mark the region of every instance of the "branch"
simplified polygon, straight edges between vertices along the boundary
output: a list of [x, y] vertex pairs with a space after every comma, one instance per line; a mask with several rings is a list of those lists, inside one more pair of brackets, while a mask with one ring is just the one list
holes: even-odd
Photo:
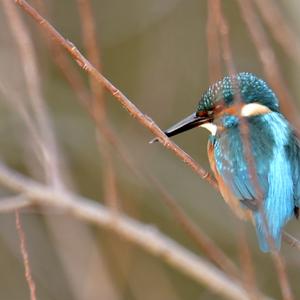
[[202, 178], [208, 181], [211, 185], [217, 189], [217, 184], [210, 174], [196, 163], [192, 158], [179, 147], [169, 139], [154, 121], [143, 113], [120, 91], [101, 74], [80, 52], [73, 43], [67, 40], [45, 19], [32, 7], [24, 0], [15, 0], [16, 4], [20, 6], [26, 13], [32, 17], [34, 21], [38, 23], [53, 39], [69, 52], [78, 65], [99, 83], [109, 92], [113, 95], [118, 102], [130, 113], [133, 118], [137, 119], [137, 121], [152, 132], [158, 139], [160, 143], [170, 150], [183, 161], [192, 168], [192, 170], [198, 174]]
[[0, 200], [0, 213], [5, 213], [10, 212], [14, 210], [30, 207], [32, 203], [26, 196], [20, 195], [18, 196], [17, 196], [2, 198]]
[[[14, 192], [24, 194], [31, 204], [37, 204], [61, 209], [71, 215], [104, 228], [110, 230], [124, 239], [142, 248], [153, 255], [159, 257], [167, 263], [196, 281], [207, 286], [211, 290], [223, 296], [228, 299], [238, 299], [236, 300], [250, 299], [246, 290], [207, 261], [180, 245], [151, 226], [146, 225], [123, 214], [114, 214], [104, 206], [92, 200], [72, 194], [61, 191], [54, 190], [11, 170], [0, 162], [0, 181], [1, 185]], [[264, 295], [261, 299], [267, 299]]]

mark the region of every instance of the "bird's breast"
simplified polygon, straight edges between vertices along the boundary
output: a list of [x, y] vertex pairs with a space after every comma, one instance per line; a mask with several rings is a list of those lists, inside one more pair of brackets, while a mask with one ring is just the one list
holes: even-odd
[[237, 217], [248, 220], [252, 218], [252, 214], [250, 210], [247, 210], [241, 207], [241, 204], [239, 200], [234, 194], [233, 192], [230, 188], [226, 183], [222, 175], [218, 172], [217, 163], [217, 162], [215, 158], [215, 151], [214, 147], [215, 143], [214, 144], [215, 140], [211, 138], [208, 143], [208, 155], [210, 166], [217, 182], [218, 184], [219, 190], [222, 196], [225, 201], [229, 206]]

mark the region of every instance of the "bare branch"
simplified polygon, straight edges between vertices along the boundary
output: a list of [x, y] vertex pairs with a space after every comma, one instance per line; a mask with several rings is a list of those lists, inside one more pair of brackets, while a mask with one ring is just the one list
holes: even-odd
[[27, 199], [25, 195], [19, 195], [17, 196], [8, 197], [2, 198], [0, 200], [0, 212], [3, 213], [14, 211], [14, 210], [19, 209], [26, 208], [32, 205], [32, 202], [28, 199]]
[[[108, 145], [108, 141], [100, 137], [105, 129], [105, 124], [107, 123], [106, 106], [102, 88], [94, 78], [90, 76], [90, 86], [92, 94], [92, 100], [90, 108], [90, 112], [94, 117], [97, 128], [97, 138], [96, 136], [99, 152], [101, 153], [103, 162], [105, 165], [103, 175], [103, 188], [105, 192], [105, 199], [109, 200], [108, 204], [112, 209], [116, 210], [120, 208], [120, 203], [118, 196], [116, 179], [113, 162]], [[92, 12], [92, 5], [90, 0], [77, 0], [78, 9], [81, 20], [82, 36], [89, 60], [94, 65], [96, 69], [101, 70], [100, 49], [97, 43], [96, 32], [93, 13]]]
[[298, 240], [294, 237], [288, 233], [287, 232], [283, 232], [283, 239], [286, 243], [292, 247], [297, 249], [300, 250], [300, 241]]
[[[109, 230], [120, 236], [124, 239], [140, 247], [155, 256], [159, 257], [167, 263], [199, 283], [204, 284], [210, 289], [228, 299], [238, 299], [236, 300], [250, 299], [245, 289], [224, 274], [211, 264], [178, 244], [173, 240], [161, 233], [153, 227], [145, 225], [120, 213], [118, 215], [112, 214], [110, 210], [92, 200], [65, 192], [49, 188], [23, 176], [11, 170], [0, 162], [0, 181], [1, 185], [12, 191], [19, 193], [25, 193], [27, 197], [34, 204], [44, 205], [52, 207], [60, 208], [69, 214]], [[262, 296], [262, 300], [267, 298]]]
[[67, 40], [45, 19], [32, 7], [24, 0], [16, 0], [15, 2], [43, 28], [55, 40], [64, 48], [68, 51], [82, 69], [84, 70], [98, 82], [108, 91], [112, 94], [119, 103], [130, 113], [133, 118], [137, 119], [142, 125], [150, 130], [166, 148], [170, 150], [188, 165], [202, 178], [206, 180], [216, 188], [217, 188], [216, 182], [208, 172], [201, 167], [185, 152], [168, 138], [153, 120], [144, 114], [120, 91], [101, 74], [79, 51], [74, 44]]
[[22, 64], [23, 71], [30, 103], [30, 108], [28, 109], [28, 113], [32, 114], [31, 119], [37, 130], [38, 134], [36, 143], [41, 146], [39, 150], [39, 154], [41, 158], [41, 163], [47, 181], [51, 183], [58, 188], [62, 188], [63, 184], [63, 180], [61, 175], [61, 171], [59, 166], [61, 161], [59, 159], [58, 150], [54, 134], [42, 94], [40, 78], [37, 65], [35, 52], [30, 35], [17, 9], [11, 0], [2, 0], [2, 4], [8, 20], [11, 30], [16, 42]]
[[36, 294], [36, 286], [32, 276], [31, 268], [29, 258], [28, 250], [27, 250], [25, 234], [21, 221], [20, 216], [18, 209], [16, 209], [15, 214], [16, 223], [16, 227], [18, 234], [20, 243], [20, 247], [23, 261], [25, 270], [25, 277], [29, 288], [30, 294], [30, 298], [31, 300], [35, 300], [37, 299]]

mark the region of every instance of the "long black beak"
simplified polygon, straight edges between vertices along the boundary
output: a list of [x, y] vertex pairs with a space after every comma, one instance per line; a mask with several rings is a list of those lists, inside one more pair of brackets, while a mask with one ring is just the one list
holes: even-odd
[[[206, 122], [210, 121], [210, 118], [206, 116], [197, 116], [195, 112], [184, 119], [172, 126], [168, 129], [163, 132], [169, 137], [171, 137], [191, 129], [197, 127], [198, 127], [202, 124], [206, 123]], [[152, 143], [157, 141], [157, 138], [156, 138], [149, 142]]]

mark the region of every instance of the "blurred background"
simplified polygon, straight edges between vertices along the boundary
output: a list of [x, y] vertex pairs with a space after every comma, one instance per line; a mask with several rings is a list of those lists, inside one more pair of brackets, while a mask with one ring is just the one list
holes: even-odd
[[[53, 55], [48, 45], [49, 40], [25, 14], [20, 14], [28, 26], [34, 46], [43, 96], [56, 140], [60, 166], [68, 188], [82, 195], [103, 203], [109, 186], [116, 205], [125, 213], [157, 228], [200, 256], [204, 254], [185, 232], [162, 200], [162, 195], [149, 179], [149, 175], [155, 177], [193, 221], [239, 266], [240, 262], [239, 236], [241, 224], [231, 212], [219, 195], [207, 182], [202, 180], [170, 152], [165, 150], [160, 144], [149, 144], [152, 135], [140, 125], [107, 93], [103, 94], [106, 110], [106, 122], [115, 133], [128, 159], [134, 167], [130, 168], [115, 147], [106, 143], [104, 134], [97, 133], [92, 118], [78, 100], [78, 94], [71, 88], [60, 69], [54, 62]], [[209, 84], [209, 72], [206, 27], [208, 12], [207, 1], [159, 0], [146, 1], [142, 0], [99, 0], [92, 3], [103, 74], [124, 93], [145, 113], [155, 120], [161, 128], [166, 128], [195, 110], [198, 100]], [[154, 299], [219, 299], [221, 298], [144, 251], [109, 232], [81, 222], [56, 211], [43, 213], [37, 210], [26, 210], [22, 217], [33, 274], [37, 287], [38, 299], [52, 300], [59, 299], [147, 300]], [[30, 102], [30, 96], [26, 90], [26, 81], [18, 48], [6, 15], [1, 7], [0, 12], [0, 156], [9, 166], [40, 181], [42, 171], [30, 135], [30, 131], [22, 115], [21, 103]], [[28, 299], [28, 289], [25, 279], [13, 214], [0, 214], [0, 299]], [[255, 73], [264, 78], [263, 68], [236, 0], [223, 1], [223, 13], [227, 17], [230, 28], [230, 38], [236, 69]], [[36, 7], [41, 4], [48, 18], [61, 34], [78, 46], [79, 50], [86, 54], [81, 25], [81, 18], [76, 0], [58, 1], [30, 1]], [[246, 234], [249, 245], [258, 286], [265, 293], [277, 299], [281, 298], [277, 277], [270, 255], [260, 252], [256, 240], [255, 232], [251, 224], [245, 224]], [[300, 65], [287, 55], [265, 27], [269, 39], [278, 61], [282, 75], [296, 107], [300, 105], [299, 73]], [[178, 144], [205, 168], [209, 169], [206, 151], [208, 133], [204, 130], [194, 130], [173, 139]], [[283, 243], [281, 252], [286, 261], [289, 278], [296, 299], [300, 295], [299, 276], [300, 259], [298, 251]], [[286, 22], [300, 36], [299, 14], [300, 6], [297, 0], [273, 1], [279, 8]], [[293, 220], [284, 228], [294, 236], [300, 238], [298, 221]], [[89, 86], [87, 75], [80, 72], [84, 85]], [[1, 195], [6, 196], [8, 191], [2, 190]], [[108, 176], [107, 167], [113, 173]], [[76, 64], [69, 60], [76, 69]]]

